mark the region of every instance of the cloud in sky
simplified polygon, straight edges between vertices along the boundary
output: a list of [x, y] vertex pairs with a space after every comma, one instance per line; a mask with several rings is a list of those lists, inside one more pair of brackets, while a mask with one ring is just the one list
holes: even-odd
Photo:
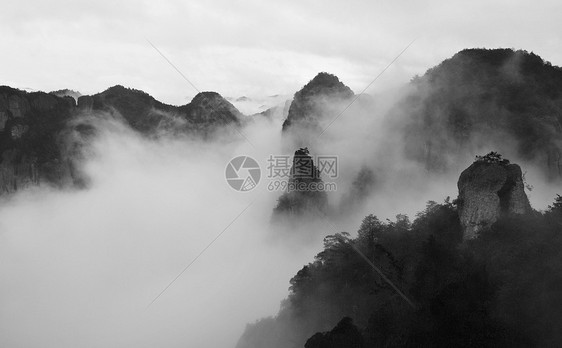
[[5, 3], [0, 14], [1, 44], [4, 50], [0, 72], [3, 84], [46, 90], [73, 88], [87, 94], [95, 93], [117, 83], [144, 90], [168, 103], [185, 104], [197, 93], [154, 51], [144, 38], [150, 39], [200, 90], [215, 90], [227, 96], [260, 95], [295, 92], [318, 72], [325, 70], [336, 74], [356, 91], [362, 90], [381, 69], [414, 38], [420, 38], [371, 90], [407, 82], [414, 74], [420, 74], [464, 47], [514, 47], [533, 51], [557, 65], [562, 65], [561, 40], [558, 35], [562, 26], [556, 15], [562, 11], [562, 4], [554, 0], [538, 4], [521, 1], [471, 2], [432, 1], [423, 3], [352, 1], [289, 1], [277, 2], [247, 1], [233, 2], [222, 0], [193, 2], [169, 1], [164, 3], [127, 1], [118, 3], [110, 1], [80, 2], [58, 0], [49, 2], [35, 1]]

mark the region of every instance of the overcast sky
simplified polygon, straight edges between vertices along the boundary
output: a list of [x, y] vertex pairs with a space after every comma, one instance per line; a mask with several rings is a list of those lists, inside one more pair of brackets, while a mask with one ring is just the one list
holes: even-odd
[[459, 2], [439, 0], [419, 2], [407, 1], [316, 1], [312, 0], [284, 1], [242, 1], [220, 0], [190, 1], [87, 1], [55, 0], [51, 1], [4, 1], [0, 13], [1, 47], [0, 84], [47, 91], [65, 88], [75, 89], [84, 94], [94, 94], [116, 84], [144, 90], [161, 101], [174, 104], [186, 104], [197, 91], [181, 77], [147, 41], [151, 41], [199, 90], [214, 90], [225, 96], [260, 96], [276, 94], [292, 94], [320, 71], [327, 71], [335, 74], [358, 93], [412, 40], [419, 38], [403, 55], [367, 92], [372, 92], [406, 82], [415, 74], [422, 74], [428, 69], [461, 49], [471, 47], [512, 47], [532, 51], [556, 65], [562, 65], [562, 19], [562, 1], [481, 1]]

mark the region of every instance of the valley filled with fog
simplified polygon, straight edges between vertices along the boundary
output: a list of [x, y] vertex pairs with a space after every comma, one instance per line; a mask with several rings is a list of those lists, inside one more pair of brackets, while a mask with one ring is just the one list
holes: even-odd
[[430, 3], [303, 1], [273, 2], [211, 0], [195, 1], [79, 2], [27, 0], [2, 4], [0, 23], [0, 173], [0, 348], [169, 348], [562, 347], [562, 253], [562, 99], [561, 2], [454, 2], [437, 0]]

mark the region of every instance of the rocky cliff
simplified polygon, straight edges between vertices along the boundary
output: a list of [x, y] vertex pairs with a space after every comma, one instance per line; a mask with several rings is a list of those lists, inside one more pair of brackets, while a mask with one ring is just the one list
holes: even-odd
[[301, 148], [295, 152], [290, 173], [287, 190], [279, 199], [273, 213], [273, 222], [286, 221], [293, 223], [299, 223], [298, 218], [303, 217], [311, 213], [317, 217], [322, 216], [327, 212], [328, 206], [328, 200], [327, 193], [318, 188], [322, 181], [319, 170], [315, 165], [312, 157], [310, 156], [307, 148]]
[[54, 185], [58, 185], [72, 181], [71, 170], [71, 165], [65, 157], [61, 148], [60, 132], [71, 117], [76, 104], [72, 97], [61, 98], [53, 95], [41, 92], [28, 93], [23, 91], [4, 86], [0, 90], [0, 194], [14, 192], [19, 189], [31, 185], [36, 185], [43, 181]]
[[458, 181], [459, 196], [458, 201], [460, 222], [463, 227], [465, 240], [475, 238], [479, 232], [491, 226], [499, 217], [512, 214], [526, 214], [532, 211], [527, 197], [524, 191], [524, 186], [521, 168], [516, 164], [511, 164], [506, 160], [501, 159], [501, 155], [493, 153], [478, 158], [472, 165], [462, 172]]

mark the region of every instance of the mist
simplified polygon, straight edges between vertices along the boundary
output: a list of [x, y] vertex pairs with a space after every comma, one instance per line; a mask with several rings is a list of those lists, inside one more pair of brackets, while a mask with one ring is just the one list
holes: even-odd
[[[224, 177], [225, 166], [231, 158], [252, 148], [243, 140], [236, 140], [228, 146], [215, 142], [204, 142], [181, 138], [152, 140], [142, 137], [114, 119], [96, 118], [97, 134], [85, 152], [88, 156], [82, 169], [88, 176], [90, 184], [85, 190], [62, 190], [46, 187], [27, 189], [3, 201], [0, 210], [0, 273], [3, 279], [0, 289], [3, 310], [0, 316], [0, 345], [14, 347], [186, 347], [229, 347], [238, 339], [246, 323], [276, 312], [280, 300], [286, 296], [287, 281], [321, 244], [311, 245], [306, 249], [270, 244], [267, 240], [270, 213], [275, 200], [267, 195], [235, 192], [227, 184]], [[148, 308], [149, 304], [245, 207], [249, 207], [184, 274]], [[257, 143], [261, 136], [252, 137]]]
[[[407, 90], [399, 89], [374, 96], [362, 95], [348, 109], [348, 102], [317, 101], [328, 115], [339, 115], [322, 120], [325, 133], [308, 140], [312, 155], [336, 155], [339, 161], [337, 191], [328, 193], [331, 212], [328, 217], [309, 216], [306, 228], [285, 230], [272, 227], [269, 220], [280, 192], [267, 192], [266, 159], [271, 155], [291, 155], [300, 145], [281, 133], [282, 117], [249, 116], [242, 129], [219, 132], [210, 140], [177, 135], [143, 136], [124, 125], [117, 114], [82, 114], [81, 119], [96, 127], [96, 135], [84, 143], [80, 170], [89, 179], [85, 189], [64, 189], [42, 186], [25, 189], [0, 201], [0, 294], [3, 310], [0, 316], [0, 345], [12, 347], [233, 347], [249, 322], [277, 314], [280, 302], [288, 295], [289, 279], [322, 249], [322, 238], [343, 230], [354, 234], [365, 215], [372, 213], [385, 220], [403, 212], [413, 217], [430, 200], [440, 201], [457, 195], [456, 183], [461, 171], [473, 162], [474, 155], [493, 150], [495, 145], [479, 138], [455, 159], [455, 165], [440, 173], [430, 173], [419, 163], [404, 156], [403, 118], [389, 118], [390, 111]], [[262, 168], [261, 183], [251, 192], [236, 192], [225, 181], [225, 167], [231, 159], [241, 155], [252, 156]], [[501, 139], [503, 155], [523, 167], [527, 182], [535, 187], [529, 196], [534, 209], [544, 209], [552, 200], [552, 186], [546, 183], [534, 164], [521, 161], [510, 148], [512, 142]], [[374, 188], [350, 211], [342, 214], [340, 206], [362, 166], [371, 169], [374, 176]]]

